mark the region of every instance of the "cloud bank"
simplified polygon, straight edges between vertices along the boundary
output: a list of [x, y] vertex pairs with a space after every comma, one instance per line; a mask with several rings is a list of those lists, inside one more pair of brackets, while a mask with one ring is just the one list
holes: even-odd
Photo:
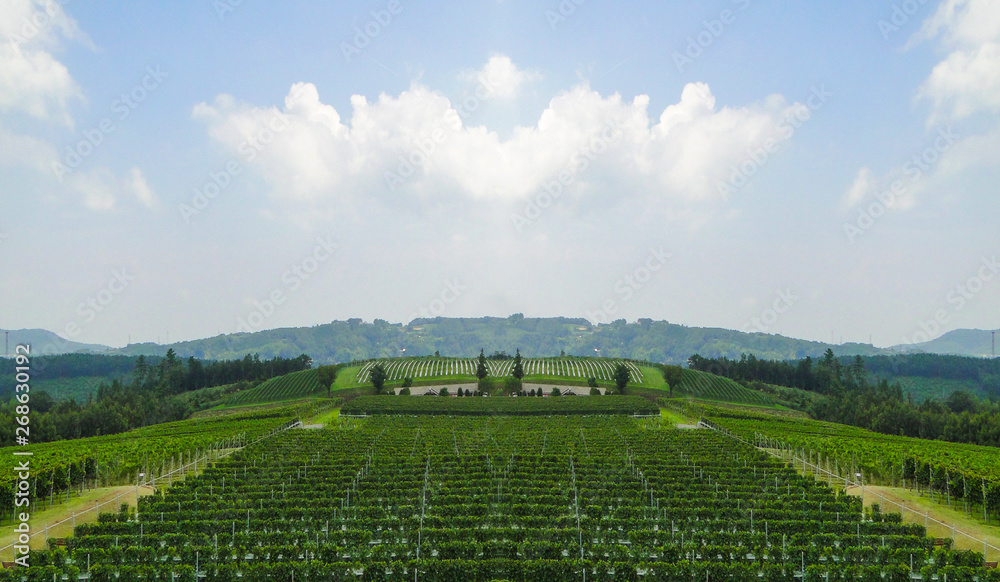
[[382, 94], [372, 101], [358, 94], [351, 97], [352, 112], [345, 116], [323, 101], [312, 83], [293, 84], [281, 107], [252, 105], [227, 94], [194, 106], [192, 116], [206, 125], [209, 136], [226, 150], [242, 156], [268, 181], [274, 199], [316, 204], [369, 196], [396, 200], [403, 195], [433, 204], [435, 197], [453, 196], [476, 200], [515, 201], [524, 199], [564, 172], [575, 172], [574, 186], [580, 193], [595, 185], [603, 196], [624, 195], [620, 186], [682, 203], [717, 201], [719, 181], [765, 142], [790, 137], [782, 122], [804, 107], [776, 95], [739, 107], [719, 106], [708, 84], [694, 83], [685, 86], [678, 102], [665, 108], [658, 118], [650, 117], [648, 95], [639, 95], [628, 101], [618, 94], [601, 95], [584, 82], [554, 96], [532, 126], [515, 127], [507, 140], [488, 127], [468, 123], [468, 108], [485, 106], [497, 95], [511, 98], [530, 77], [502, 55], [492, 57], [474, 76], [488, 88], [472, 105], [467, 99], [457, 104], [441, 93], [417, 82], [396, 96]]

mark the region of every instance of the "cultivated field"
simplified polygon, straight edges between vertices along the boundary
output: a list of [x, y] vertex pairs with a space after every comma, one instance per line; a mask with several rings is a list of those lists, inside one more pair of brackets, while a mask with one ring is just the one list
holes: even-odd
[[[847, 579], [909, 582], [913, 573], [926, 579], [1000, 580], [1000, 572], [983, 570], [981, 555], [934, 546], [920, 525], [898, 523], [898, 518], [869, 513], [863, 520], [860, 499], [836, 492], [750, 446], [711, 430], [669, 430], [657, 419], [636, 420], [627, 416], [457, 417], [405, 415], [347, 419], [335, 430], [289, 431], [245, 449], [197, 476], [140, 502], [138, 515], [120, 514], [80, 527], [65, 548], [31, 554], [32, 569], [0, 572], [0, 580], [70, 578], [86, 573], [89, 580], [194, 579], [213, 581], [328, 580], [533, 581], [651, 581]], [[424, 400], [384, 396], [382, 400], [415, 403]]]
[[[630, 369], [630, 382], [634, 384], [643, 384], [644, 375], [639, 366], [630, 360], [581, 358], [524, 358], [523, 363], [526, 377], [534, 376], [549, 377], [561, 377], [581, 379], [595, 378], [599, 380], [612, 381], [615, 366], [620, 363], [624, 364]], [[475, 377], [477, 361], [472, 358], [391, 358], [393, 359], [373, 360], [363, 364], [357, 374], [358, 383], [368, 382], [371, 368], [378, 363], [385, 367], [388, 381], [400, 380], [406, 378], [418, 379], [430, 377]], [[510, 377], [513, 366], [513, 360], [492, 361], [487, 359], [486, 366], [491, 377]]]

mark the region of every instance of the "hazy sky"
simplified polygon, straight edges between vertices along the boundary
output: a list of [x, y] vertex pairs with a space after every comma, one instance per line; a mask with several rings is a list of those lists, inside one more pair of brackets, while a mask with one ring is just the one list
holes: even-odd
[[569, 316], [601, 321], [647, 317], [690, 325], [758, 330], [811, 339], [893, 344], [925, 339], [958, 327], [1000, 328], [1000, 0], [790, 2], [723, 0], [705, 2], [507, 1], [474, 2], [201, 0], [196, 2], [0, 0], [0, 328], [42, 327], [83, 342], [174, 341], [250, 329], [313, 325], [351, 317], [407, 322], [413, 316]]

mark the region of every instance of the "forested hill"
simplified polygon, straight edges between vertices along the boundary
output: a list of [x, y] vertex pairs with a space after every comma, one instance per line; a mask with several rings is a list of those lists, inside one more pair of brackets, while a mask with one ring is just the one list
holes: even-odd
[[592, 326], [586, 319], [558, 318], [528, 318], [516, 314], [508, 317], [418, 319], [405, 326], [380, 320], [368, 323], [353, 319], [305, 328], [274, 329], [250, 334], [233, 334], [167, 345], [133, 344], [117, 352], [129, 355], [163, 355], [170, 346], [182, 357], [193, 356], [206, 359], [236, 359], [248, 353], [259, 353], [262, 358], [277, 356], [293, 357], [306, 352], [319, 364], [383, 357], [433, 355], [436, 351], [445, 356], [472, 356], [482, 348], [488, 353], [499, 351], [513, 352], [517, 349], [529, 356], [553, 356], [564, 352], [570, 355], [616, 357], [682, 364], [695, 352], [707, 357], [738, 357], [745, 352], [769, 359], [796, 359], [808, 356], [818, 357], [831, 347], [837, 355], [877, 354], [883, 351], [864, 344], [834, 345], [759, 333], [751, 334], [725, 329], [689, 327], [645, 318], [631, 324], [621, 320], [606, 325]]

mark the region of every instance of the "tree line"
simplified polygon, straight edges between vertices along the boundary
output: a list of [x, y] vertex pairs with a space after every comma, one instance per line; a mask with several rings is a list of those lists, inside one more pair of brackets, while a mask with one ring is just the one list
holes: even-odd
[[[305, 355], [290, 359], [280, 358], [262, 360], [256, 355], [237, 360], [204, 362], [191, 357], [185, 363], [171, 350], [151, 365], [142, 355], [136, 359], [134, 368], [127, 374], [100, 385], [94, 395], [79, 403], [73, 398], [57, 400], [45, 390], [31, 391], [31, 442], [38, 443], [120, 433], [135, 428], [186, 419], [194, 412], [213, 404], [224, 395], [247, 388], [272, 377], [310, 368], [313, 361]], [[0, 446], [11, 446], [15, 434], [13, 421], [15, 401], [11, 397], [3, 406], [4, 414], [0, 416]]]
[[705, 358], [695, 353], [688, 362], [690, 368], [727, 377], [751, 388], [773, 392], [772, 386], [795, 388], [821, 395], [802, 402], [804, 409], [814, 418], [869, 429], [880, 433], [1000, 447], [1000, 403], [994, 400], [981, 399], [963, 390], [954, 391], [945, 401], [927, 399], [919, 403], [904, 394], [899, 382], [890, 383], [884, 378], [872, 380], [863, 358], [859, 355], [847, 364], [828, 350], [816, 363], [810, 358], [792, 362], [759, 359], [752, 355], [744, 355], [739, 361], [722, 358]]

